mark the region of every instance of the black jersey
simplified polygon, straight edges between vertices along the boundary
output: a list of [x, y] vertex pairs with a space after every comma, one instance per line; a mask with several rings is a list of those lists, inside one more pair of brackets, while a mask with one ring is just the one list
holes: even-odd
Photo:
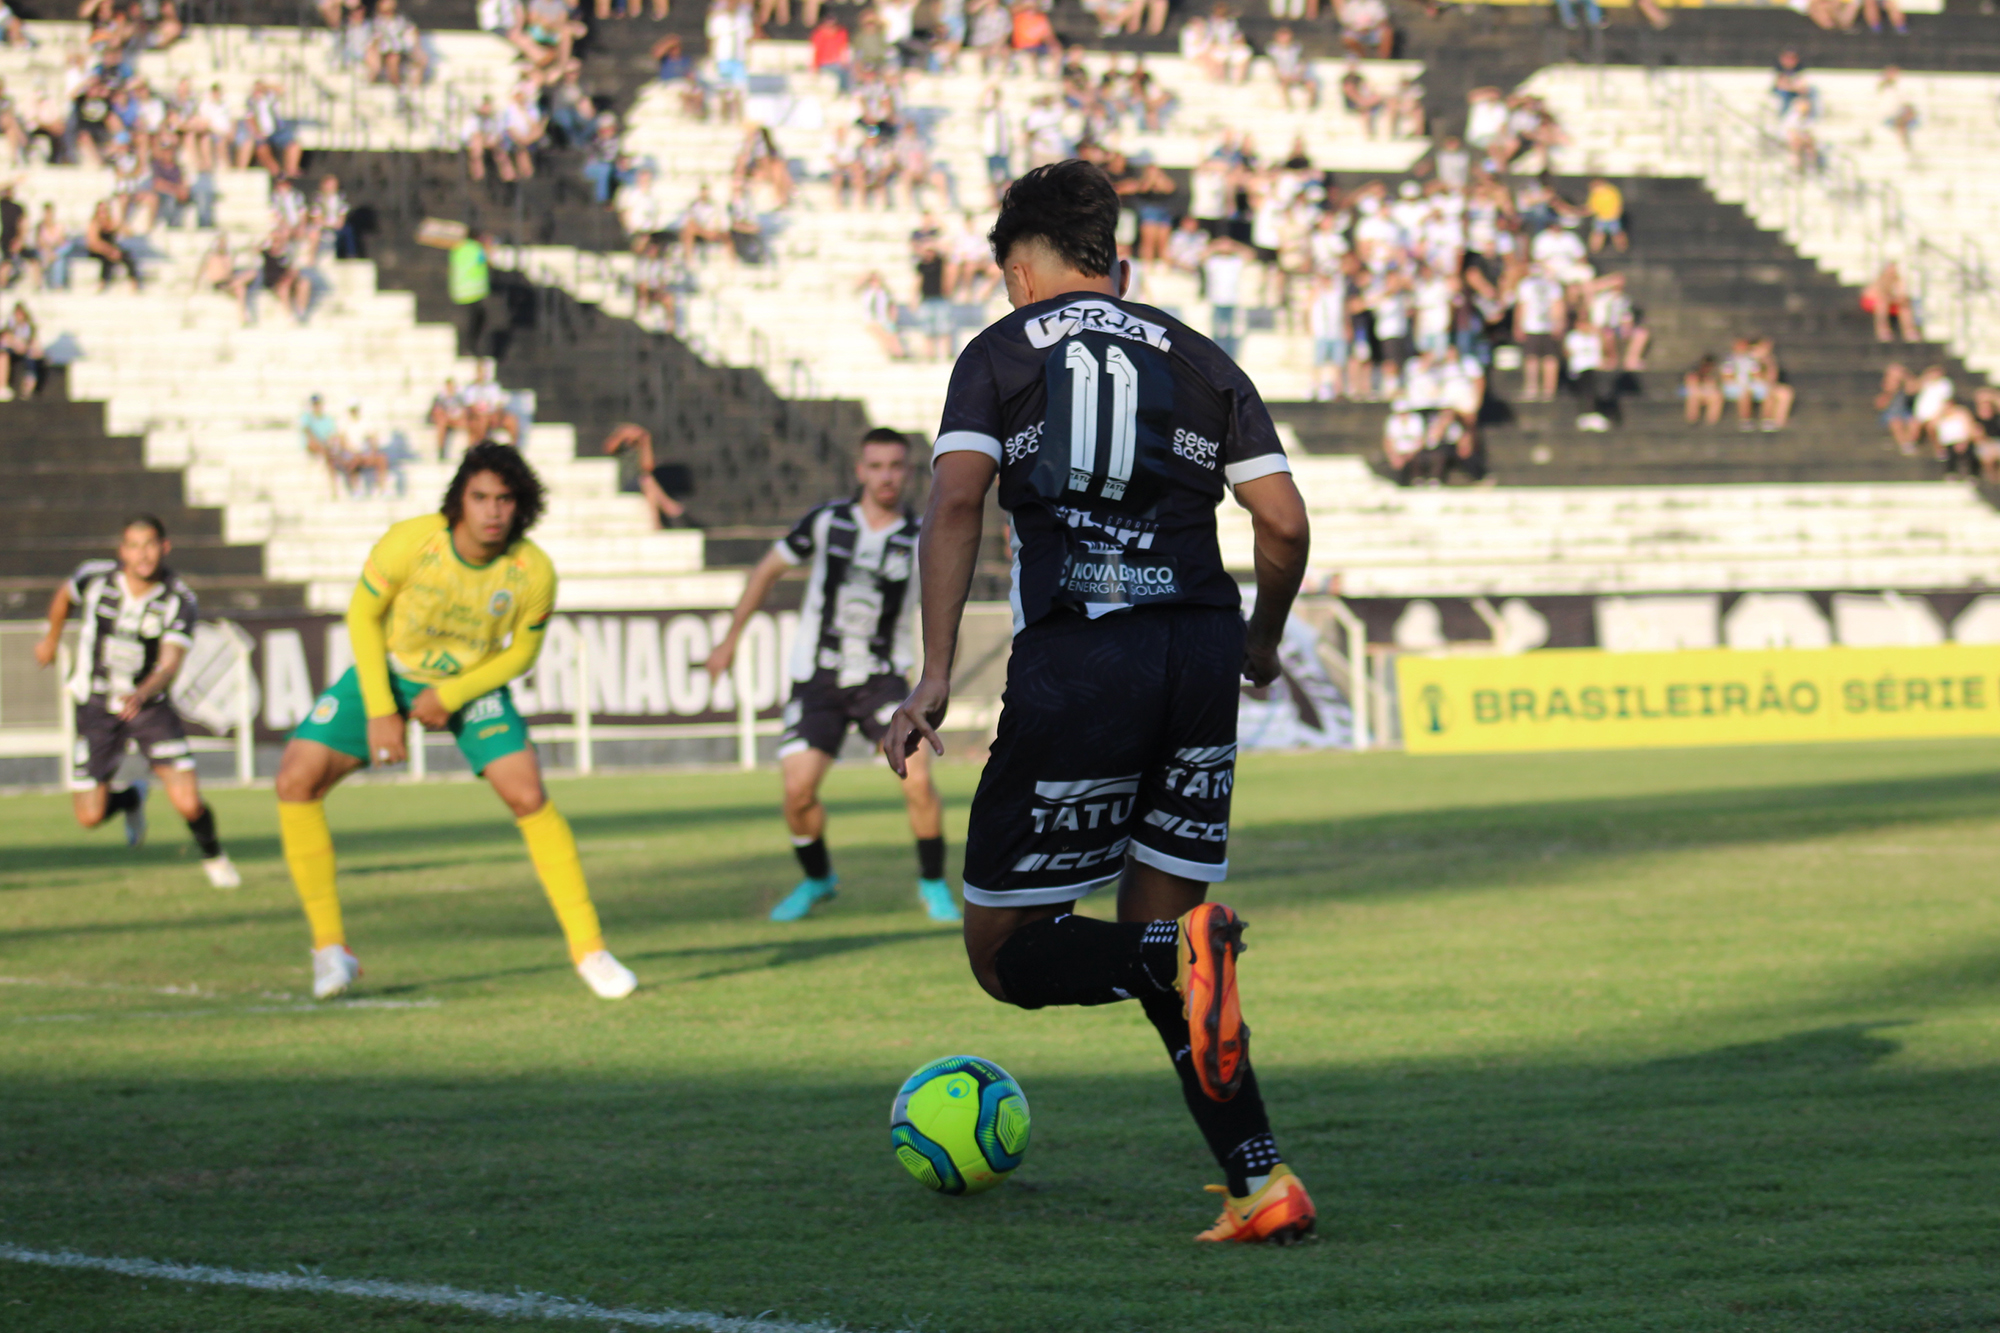
[[1167, 604], [1240, 608], [1240, 595], [1220, 556], [1214, 513], [1228, 486], [1290, 469], [1268, 413], [1247, 375], [1212, 342], [1156, 308], [1099, 295], [1071, 293], [1015, 311], [973, 338], [956, 361], [934, 455], [960, 450], [982, 451], [999, 465], [999, 502], [1012, 516], [1015, 538], [1014, 598], [1016, 631], [1064, 607], [1095, 617], [1128, 607]]
[[155, 574], [152, 588], [140, 598], [129, 595], [117, 560], [90, 560], [78, 567], [68, 583], [70, 598], [77, 611], [80, 634], [77, 662], [70, 684], [72, 696], [80, 703], [96, 699], [116, 711], [136, 684], [154, 670], [162, 643], [190, 646], [197, 616], [197, 597], [179, 577], [163, 567]]

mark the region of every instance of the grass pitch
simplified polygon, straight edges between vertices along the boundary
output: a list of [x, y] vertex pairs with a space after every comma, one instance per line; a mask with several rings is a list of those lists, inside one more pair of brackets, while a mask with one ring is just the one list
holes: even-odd
[[[893, 782], [869, 768], [837, 770], [828, 791], [841, 898], [816, 920], [783, 928], [760, 916], [796, 878], [768, 774], [595, 778], [553, 784], [579, 836], [612, 946], [644, 984], [623, 1004], [597, 1002], [572, 974], [510, 822], [483, 786], [355, 787], [331, 800], [351, 939], [367, 970], [357, 1003], [314, 1007], [306, 997], [306, 936], [278, 854], [269, 792], [212, 795], [247, 886], [210, 891], [163, 800], [145, 851], [70, 827], [65, 798], [0, 800], [0, 1243], [252, 1269], [545, 1292], [612, 1306], [687, 1309], [948, 1333], [1137, 1330], [1894, 1330], [2000, 1328], [1995, 1112], [2000, 1086], [2000, 785], [1983, 742], [1500, 758], [1261, 756], [1243, 763], [1227, 896], [1251, 921], [1244, 997], [1277, 1136], [1320, 1204], [1322, 1240], [1286, 1252], [1195, 1247], [1215, 1178], [1152, 1031], [1135, 1006], [1023, 1013], [991, 1003], [969, 979], [956, 938], [916, 912], [913, 858]], [[504, 1326], [464, 1312], [202, 1288], [0, 1264], [0, 1326], [9, 1330], [468, 1329]], [[969, 1201], [935, 1197], [908, 1180], [887, 1149], [887, 1107], [902, 1076], [927, 1058], [965, 1050], [996, 1059], [1022, 1081], [1034, 1110], [1034, 1145], [1013, 1182]], [[955, 871], [974, 769], [944, 767]]]

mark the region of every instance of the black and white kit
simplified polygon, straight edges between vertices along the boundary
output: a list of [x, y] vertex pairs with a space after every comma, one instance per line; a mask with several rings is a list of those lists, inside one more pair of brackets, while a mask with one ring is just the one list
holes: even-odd
[[72, 764], [72, 786], [85, 790], [114, 776], [129, 743], [136, 745], [150, 764], [191, 771], [196, 765], [179, 718], [164, 695], [148, 701], [130, 721], [119, 715], [136, 684], [155, 669], [162, 645], [190, 646], [197, 617], [197, 597], [180, 578], [164, 568], [156, 574], [153, 586], [143, 597], [130, 596], [118, 562], [113, 560], [94, 560], [79, 566], [69, 581], [69, 594], [79, 622], [78, 658], [67, 686], [76, 705], [76, 741]]
[[1126, 857], [1210, 883], [1224, 878], [1243, 632], [1240, 594], [1220, 555], [1214, 513], [1227, 488], [1290, 469], [1268, 412], [1247, 376], [1214, 343], [1155, 308], [1099, 295], [1070, 294], [1015, 311], [970, 342], [956, 363], [934, 455], [976, 450], [999, 465], [999, 500], [1013, 523], [1015, 641], [999, 732], [973, 804], [966, 855], [965, 898], [986, 906], [1022, 906], [1071, 900], [1118, 876]]
[[811, 747], [836, 756], [850, 724], [857, 726], [871, 743], [882, 740], [889, 716], [907, 693], [907, 675], [914, 662], [915, 575], [919, 520], [907, 513], [888, 527], [873, 530], [863, 521], [858, 500], [842, 499], [820, 505], [805, 516], [774, 548], [793, 566], [811, 560], [810, 576], [789, 668], [794, 686], [785, 712], [786, 730], [778, 747], [781, 756]]

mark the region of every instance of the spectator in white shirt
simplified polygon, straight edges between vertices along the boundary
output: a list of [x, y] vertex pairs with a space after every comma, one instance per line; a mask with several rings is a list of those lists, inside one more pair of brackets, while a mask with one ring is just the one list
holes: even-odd
[[1546, 273], [1532, 269], [1520, 282], [1515, 295], [1514, 336], [1523, 354], [1523, 378], [1522, 401], [1547, 401], [1554, 399], [1561, 368], [1561, 337], [1567, 326], [1566, 300], [1562, 285]]
[[1919, 440], [1927, 438], [1935, 442], [1937, 422], [1954, 399], [1955, 387], [1943, 365], [1933, 365], [1926, 368], [1918, 378], [1911, 410]]
[[1307, 306], [1307, 327], [1313, 342], [1313, 360], [1315, 368], [1314, 398], [1318, 401], [1336, 401], [1344, 395], [1346, 366], [1350, 350], [1351, 322], [1349, 307], [1350, 295], [1345, 275], [1337, 272], [1317, 274], [1313, 279]]
[[1205, 294], [1212, 311], [1212, 340], [1233, 359], [1241, 346], [1237, 331], [1237, 318], [1246, 268], [1251, 252], [1247, 246], [1225, 237], [1214, 240], [1206, 249], [1201, 268]]
[[1389, 59], [1393, 53], [1394, 35], [1384, 0], [1341, 0], [1336, 6], [1343, 45], [1352, 56]]
[[486, 172], [485, 159], [491, 153], [496, 172], [504, 182], [516, 179], [513, 163], [506, 146], [503, 120], [490, 95], [482, 98], [477, 107], [467, 115], [461, 132], [470, 178], [475, 181], [484, 180]]
[[1271, 62], [1285, 108], [1291, 110], [1293, 90], [1304, 91], [1307, 109], [1317, 109], [1320, 99], [1321, 87], [1303, 48], [1297, 41], [1291, 27], [1277, 28], [1265, 53]]
[[364, 64], [371, 78], [401, 87], [418, 87], [423, 83], [428, 65], [428, 57], [416, 26], [398, 11], [396, 0], [380, 0], [371, 28]]
[[748, 84], [747, 58], [755, 32], [749, 0], [713, 0], [704, 25], [718, 85], [718, 114], [723, 121], [739, 119]]
[[1609, 429], [1613, 400], [1603, 391], [1610, 378], [1602, 374], [1602, 341], [1596, 328], [1587, 322], [1587, 316], [1569, 329], [1563, 339], [1564, 356], [1571, 381], [1579, 398], [1588, 406], [1576, 421], [1577, 430], [1602, 432]]
[[534, 176], [533, 153], [546, 136], [547, 122], [541, 115], [528, 88], [516, 87], [507, 106], [501, 112], [502, 149], [512, 156], [515, 173], [522, 179]]

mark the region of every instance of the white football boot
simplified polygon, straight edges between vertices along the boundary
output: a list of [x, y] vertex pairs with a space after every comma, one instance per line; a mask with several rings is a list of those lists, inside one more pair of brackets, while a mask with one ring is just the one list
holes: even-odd
[[145, 806], [150, 784], [142, 777], [130, 784], [130, 790], [136, 793], [136, 804], [124, 812], [125, 831], [128, 847], [138, 848], [143, 844], [147, 830], [147, 819]]
[[233, 890], [241, 887], [242, 881], [240, 874], [225, 851], [213, 858], [202, 859], [202, 867], [212, 887], [221, 890]]
[[344, 944], [333, 944], [314, 950], [312, 954], [313, 970], [313, 994], [315, 999], [324, 1000], [335, 998], [345, 993], [362, 972], [360, 963]]
[[576, 964], [576, 970], [585, 982], [598, 997], [609, 1000], [625, 998], [635, 990], [637, 983], [635, 974], [615, 959], [607, 950], [599, 949], [588, 954]]

